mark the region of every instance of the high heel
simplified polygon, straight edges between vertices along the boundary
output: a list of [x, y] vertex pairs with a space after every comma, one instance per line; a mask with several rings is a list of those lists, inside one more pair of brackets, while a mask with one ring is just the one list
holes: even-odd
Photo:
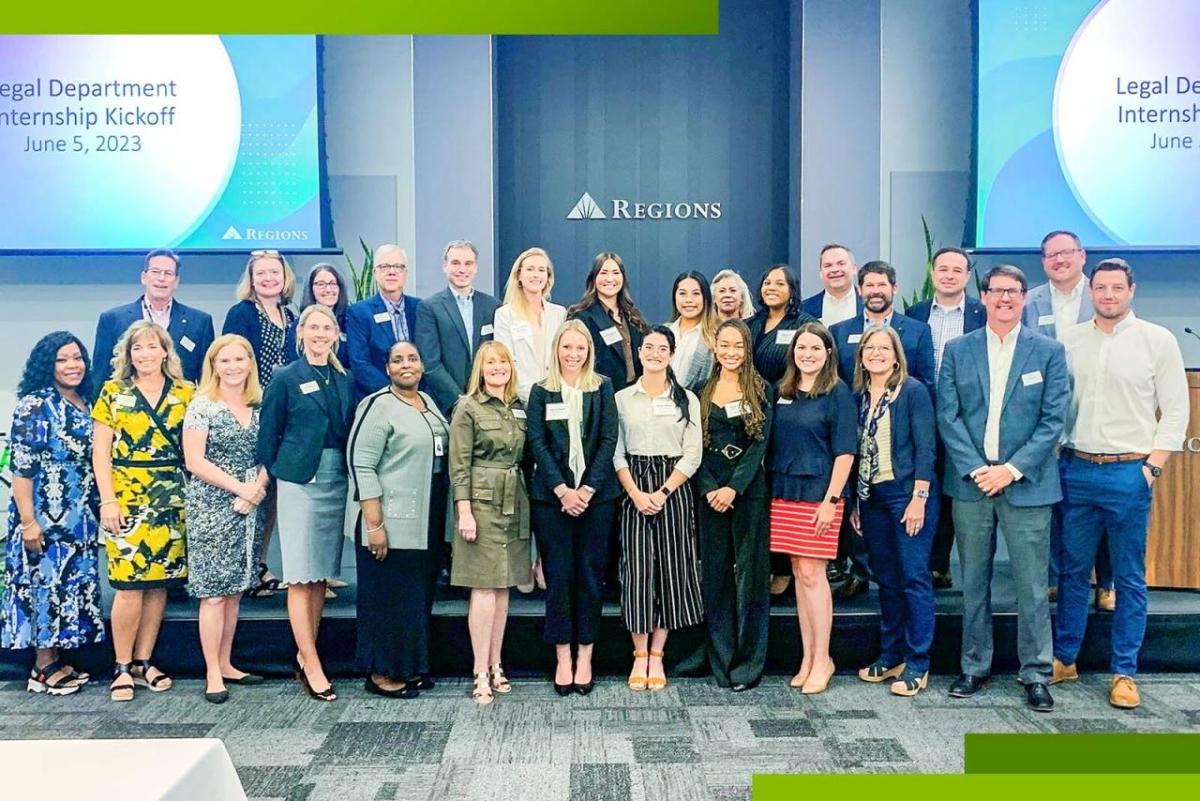
[[828, 660], [828, 670], [823, 675], [812, 672], [801, 688], [802, 694], [818, 694], [824, 692], [827, 688], [836, 671], [836, 667], [832, 660]]
[[[644, 673], [635, 673], [631, 674], [628, 680], [628, 685], [631, 690], [636, 691], [646, 691], [648, 684], [648, 676]], [[633, 670], [637, 670], [637, 661], [643, 659], [648, 659], [649, 653], [645, 651], [640, 651], [634, 650], [633, 655], [635, 661]]]
[[795, 676], [790, 680], [789, 685], [791, 688], [801, 689], [807, 681], [809, 676], [811, 673], [811, 664], [807, 669], [802, 665]]
[[[312, 686], [305, 672], [301, 666], [298, 676], [299, 681], [304, 689], [312, 699], [324, 702], [331, 702], [336, 700], [337, 696], [331, 681], [328, 687], [320, 691], [315, 690]], [[297, 658], [297, 665], [301, 664]]]
[[[652, 691], [658, 691], [662, 690], [666, 687], [668, 682], [664, 675], [663, 677], [656, 677], [648, 676], [647, 681], [646, 689]], [[649, 652], [649, 657], [662, 659], [664, 652], [660, 650], [657, 651], [652, 649]], [[649, 664], [646, 671], [649, 672]]]

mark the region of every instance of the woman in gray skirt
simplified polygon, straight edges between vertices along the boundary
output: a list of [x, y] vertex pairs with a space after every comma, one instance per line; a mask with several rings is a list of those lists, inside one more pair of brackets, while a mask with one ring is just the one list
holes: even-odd
[[251, 344], [240, 335], [230, 334], [215, 340], [205, 355], [202, 378], [184, 419], [182, 440], [187, 469], [193, 476], [186, 489], [186, 518], [189, 522], [188, 591], [200, 600], [199, 625], [201, 644], [206, 664], [206, 701], [220, 704], [228, 699], [226, 684], [257, 684], [263, 678], [235, 669], [230, 659], [241, 594], [254, 583], [263, 529], [262, 507], [269, 478], [255, 457], [262, 394]]
[[296, 331], [301, 358], [276, 371], [264, 396], [258, 441], [258, 459], [277, 481], [278, 522], [284, 582], [289, 584], [288, 614], [298, 651], [295, 667], [297, 678], [314, 699], [333, 701], [337, 697], [323, 670], [315, 645], [325, 599], [326, 579], [339, 575], [343, 540], [343, 528], [348, 481], [344, 458], [352, 411], [350, 377], [332, 352], [341, 332], [331, 310], [319, 304], [308, 307], [301, 315]]

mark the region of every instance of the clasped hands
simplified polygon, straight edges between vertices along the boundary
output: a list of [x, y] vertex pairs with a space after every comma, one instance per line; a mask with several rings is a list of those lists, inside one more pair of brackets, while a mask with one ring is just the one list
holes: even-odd
[[257, 482], [239, 482], [239, 486], [235, 494], [236, 496], [232, 503], [232, 508], [237, 514], [244, 515], [251, 513], [266, 496], [266, 489]]
[[1014, 482], [1015, 477], [1010, 469], [1004, 465], [993, 465], [979, 468], [969, 475], [981, 492], [990, 497], [997, 495]]

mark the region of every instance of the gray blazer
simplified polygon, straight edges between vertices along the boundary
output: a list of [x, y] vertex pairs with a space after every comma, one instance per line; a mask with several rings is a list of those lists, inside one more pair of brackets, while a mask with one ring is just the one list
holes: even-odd
[[[426, 550], [428, 540], [429, 512], [435, 445], [433, 432], [422, 414], [385, 387], [365, 397], [358, 406], [347, 449], [347, 457], [352, 503], [347, 504], [349, 523], [346, 530], [353, 533], [360, 510], [357, 502], [365, 499], [380, 498], [389, 548]], [[449, 425], [431, 397], [422, 392], [423, 401], [445, 424], [448, 433]], [[366, 546], [367, 538], [364, 526], [359, 539]], [[448, 444], [443, 437], [442, 449], [445, 454]]]
[[[1050, 291], [1050, 284], [1046, 283], [1029, 290], [1022, 316], [1022, 325], [1030, 328], [1045, 336], [1056, 338], [1056, 327], [1053, 321], [1053, 309]], [[1081, 299], [1077, 323], [1087, 322], [1095, 315], [1089, 289], [1085, 286]], [[1050, 319], [1047, 324], [1039, 325], [1039, 320]], [[1082, 280], [1088, 281], [1086, 274]]]
[[472, 306], [472, 334], [468, 348], [468, 336], [455, 298], [450, 289], [446, 288], [424, 299], [417, 310], [416, 327], [413, 337], [425, 367], [424, 385], [442, 412], [450, 412], [460, 396], [465, 393], [475, 354], [483, 342], [492, 340], [495, 314], [500, 305], [497, 299], [479, 290], [474, 291]]
[[714, 354], [705, 341], [701, 338], [685, 371], [686, 375], [677, 376], [678, 380], [688, 389], [692, 391], [698, 396], [703, 389], [711, 374], [715, 360]]
[[[1070, 378], [1063, 345], [1022, 325], [1018, 335], [1003, 398], [999, 436], [999, 463], [1012, 463], [1024, 476], [1003, 491], [1011, 504], [1018, 507], [1046, 506], [1062, 499], [1055, 450], [1063, 434], [1071, 395]], [[960, 501], [978, 501], [984, 497], [968, 474], [988, 463], [984, 455], [984, 436], [990, 396], [989, 358], [985, 326], [948, 342], [943, 355], [937, 402], [938, 427], [946, 450], [944, 493]]]

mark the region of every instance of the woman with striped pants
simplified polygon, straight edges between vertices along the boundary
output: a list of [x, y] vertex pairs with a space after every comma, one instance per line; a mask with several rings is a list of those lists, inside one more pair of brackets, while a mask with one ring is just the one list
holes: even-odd
[[628, 683], [632, 690], [661, 690], [667, 685], [662, 657], [669, 630], [703, 623], [694, 499], [689, 480], [702, 462], [701, 410], [696, 396], [678, 383], [669, 365], [676, 346], [672, 330], [658, 325], [647, 334], [638, 351], [644, 373], [640, 380], [616, 394], [620, 425], [614, 463], [619, 481], [626, 494], [620, 509], [622, 618], [631, 633], [634, 647], [634, 663]]

